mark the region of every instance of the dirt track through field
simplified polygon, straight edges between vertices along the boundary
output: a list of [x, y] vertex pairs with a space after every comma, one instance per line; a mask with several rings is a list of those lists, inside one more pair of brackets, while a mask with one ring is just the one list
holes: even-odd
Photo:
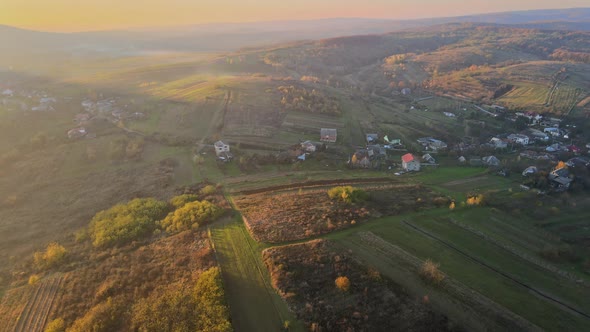
[[365, 179], [347, 179], [325, 180], [310, 181], [306, 182], [281, 185], [256, 189], [246, 190], [240, 191], [235, 194], [248, 195], [265, 193], [283, 190], [290, 190], [308, 188], [327, 186], [345, 185], [360, 184], [371, 184], [376, 183], [380, 184], [387, 183], [399, 183], [395, 180], [390, 178], [369, 178]]
[[590, 315], [570, 305], [552, 297], [533, 287], [495, 268], [473, 256], [469, 254], [449, 243], [422, 229], [406, 221], [402, 221], [405, 225], [435, 240], [448, 247], [478, 264], [483, 266], [513, 282], [527, 289], [536, 295], [544, 299], [554, 303], [564, 308], [574, 312], [590, 320]]
[[13, 330], [15, 332], [41, 332], [44, 328], [49, 314], [64, 277], [61, 274], [47, 279], [38, 285], [33, 295], [29, 300], [19, 317], [17, 322]]

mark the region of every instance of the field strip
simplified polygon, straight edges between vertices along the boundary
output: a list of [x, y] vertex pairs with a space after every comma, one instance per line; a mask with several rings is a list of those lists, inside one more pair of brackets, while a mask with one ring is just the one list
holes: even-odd
[[211, 228], [211, 237], [221, 269], [231, 314], [232, 322], [236, 331], [278, 331], [284, 322], [290, 318], [286, 313], [289, 309], [265, 278], [261, 259], [257, 259], [257, 253], [249, 241], [249, 236], [241, 223], [231, 221], [225, 225], [219, 225]]
[[[481, 314], [486, 312], [485, 319], [491, 319], [493, 322], [478, 321], [474, 324], [482, 323], [484, 326], [478, 326], [485, 329], [490, 328], [487, 324], [496, 323], [507, 329], [514, 329], [530, 331], [540, 331], [542, 329], [508, 309], [460, 282], [447, 276], [442, 286], [442, 295], [448, 302], [452, 303], [464, 311], [472, 312], [472, 316], [484, 319]], [[372, 258], [378, 260], [384, 264], [394, 266], [402, 269], [417, 277], [423, 261], [401, 248], [389, 242], [369, 231], [357, 233], [358, 238], [352, 240], [354, 243], [355, 247], [364, 247], [368, 249]], [[389, 277], [393, 279], [401, 275], [396, 272]], [[385, 274], [391, 274], [391, 271], [381, 271]], [[477, 325], [472, 328], [478, 329]], [[382, 266], [382, 264], [377, 265], [374, 266]]]
[[13, 331], [16, 332], [41, 332], [43, 330], [57, 294], [64, 278], [63, 275], [58, 275], [44, 281], [39, 285], [32, 298], [30, 298], [18, 319], [18, 321]]
[[332, 186], [337, 186], [357, 184], [374, 184], [393, 183], [402, 184], [399, 182], [391, 178], [368, 178], [364, 179], [347, 179], [325, 180], [321, 180], [311, 181], [274, 186], [256, 189], [252, 189], [244, 190], [234, 193], [238, 195], [248, 195], [273, 192], [277, 191], [290, 190], [319, 187]]
[[475, 235], [516, 256], [548, 271], [556, 274], [562, 277], [571, 281], [576, 282], [585, 286], [588, 286], [588, 283], [584, 280], [577, 277], [569, 273], [550, 264], [544, 262], [528, 254], [522, 252], [513, 247], [501, 242], [486, 234], [471, 227], [456, 220], [451, 218], [451, 222], [458, 227], [463, 229]]
[[403, 224], [429, 237], [464, 256], [480, 265], [481, 265], [511, 281], [527, 289], [536, 295], [544, 299], [554, 303], [566, 309], [574, 312], [590, 320], [590, 315], [564, 302], [554, 298], [531, 286], [495, 268], [473, 256], [469, 254], [449, 243], [426, 231], [404, 220]]

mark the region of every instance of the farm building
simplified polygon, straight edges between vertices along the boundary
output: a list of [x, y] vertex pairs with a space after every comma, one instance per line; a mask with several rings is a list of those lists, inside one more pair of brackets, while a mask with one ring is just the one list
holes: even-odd
[[326, 142], [335, 143], [337, 140], [337, 129], [323, 128], [321, 128], [320, 133], [321, 137], [320, 138], [321, 141]]
[[230, 146], [227, 144], [226, 144], [220, 140], [214, 143], [214, 146], [216, 154], [218, 157], [222, 156], [229, 152], [230, 152]]
[[406, 171], [420, 171], [420, 163], [418, 159], [413, 155], [409, 153], [402, 156], [402, 168]]

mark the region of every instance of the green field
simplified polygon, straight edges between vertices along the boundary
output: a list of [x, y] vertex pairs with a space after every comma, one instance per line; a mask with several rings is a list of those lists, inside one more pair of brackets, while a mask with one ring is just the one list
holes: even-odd
[[[444, 218], [456, 218], [467, 224], [471, 216], [467, 214], [436, 210], [425, 213], [406, 216], [381, 219], [341, 233], [328, 236], [354, 251], [354, 237], [357, 231], [370, 231], [422, 260], [430, 258], [441, 264], [441, 270], [454, 279], [462, 283], [526, 319], [548, 330], [583, 330], [588, 325], [588, 319], [576, 315], [559, 305], [533, 294], [519, 284], [514, 282], [467, 257], [457, 250], [448, 247], [442, 243], [406, 225], [405, 221], [449, 243], [463, 252], [516, 279], [585, 312], [590, 311], [590, 301], [585, 297], [578, 296], [585, 291], [584, 287], [541, 268], [522, 258], [448, 222]], [[478, 214], [479, 218], [490, 215], [482, 209]], [[363, 255], [380, 257], [378, 251]], [[501, 218], [501, 214], [493, 211], [492, 216]], [[385, 264], [383, 268], [386, 274], [388, 268]], [[382, 269], [377, 263], [376, 268]]]
[[291, 330], [296, 331], [303, 330], [298, 324], [283, 301], [270, 284], [268, 272], [261, 258], [261, 252], [264, 248], [250, 237], [240, 217], [223, 225], [214, 225], [211, 230], [211, 235], [222, 271], [227, 298], [229, 303], [234, 331], [279, 331], [286, 320], [291, 322]]

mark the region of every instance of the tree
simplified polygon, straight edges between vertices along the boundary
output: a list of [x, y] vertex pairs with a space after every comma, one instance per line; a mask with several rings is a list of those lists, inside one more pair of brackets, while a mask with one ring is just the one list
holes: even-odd
[[204, 224], [215, 220], [223, 213], [223, 209], [208, 201], [204, 200], [205, 201], [196, 201], [188, 203], [171, 213], [161, 222], [161, 226], [168, 232], [178, 232], [198, 227]]
[[328, 190], [328, 195], [331, 199], [341, 201], [347, 203], [355, 203], [367, 200], [369, 195], [363, 190], [355, 188], [351, 186], [337, 186], [339, 187], [334, 187]]
[[434, 263], [431, 259], [427, 259], [423, 264], [420, 271], [420, 275], [427, 281], [435, 284], [439, 284], [445, 277], [443, 273], [439, 269], [440, 264]]
[[119, 204], [107, 210], [97, 213], [92, 220], [89, 226], [89, 234], [93, 241], [93, 245], [97, 247], [113, 245], [126, 242], [151, 233], [157, 226], [156, 222], [164, 217], [169, 210], [168, 204], [151, 198], [145, 199], [135, 199], [125, 204]]
[[349, 278], [345, 276], [340, 276], [335, 280], [335, 284], [338, 289], [344, 292], [347, 292], [350, 288], [351, 283], [350, 282]]

